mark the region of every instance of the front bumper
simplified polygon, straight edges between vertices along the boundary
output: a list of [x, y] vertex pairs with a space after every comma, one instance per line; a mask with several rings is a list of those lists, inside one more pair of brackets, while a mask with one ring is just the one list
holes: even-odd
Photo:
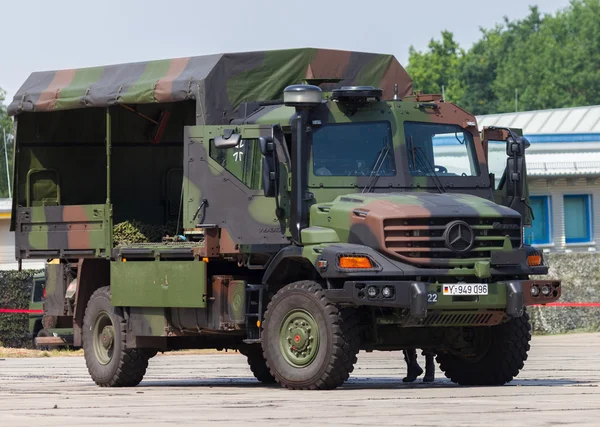
[[[488, 295], [472, 296], [459, 296], [443, 295], [441, 284], [410, 281], [387, 281], [377, 280], [355, 281], [345, 281], [343, 289], [332, 289], [326, 290], [327, 297], [333, 302], [350, 304], [358, 306], [371, 306], [407, 309], [412, 317], [422, 318], [427, 316], [428, 310], [501, 310], [511, 317], [521, 317], [525, 306], [537, 304], [544, 304], [558, 300], [561, 294], [560, 281], [552, 280], [514, 280], [488, 284]], [[539, 289], [547, 285], [551, 290], [550, 294], [533, 296], [532, 289], [535, 285]], [[376, 287], [378, 291], [376, 296], [370, 298], [366, 290], [372, 286]], [[382, 291], [385, 286], [391, 289], [391, 296], [385, 298]]]

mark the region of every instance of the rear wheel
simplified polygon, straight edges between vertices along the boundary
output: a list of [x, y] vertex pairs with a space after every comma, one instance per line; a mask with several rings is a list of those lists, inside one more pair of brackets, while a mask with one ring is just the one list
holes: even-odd
[[292, 389], [333, 389], [343, 384], [353, 369], [358, 348], [357, 328], [353, 328], [354, 322], [347, 321], [351, 312], [343, 313], [327, 299], [320, 285], [311, 281], [301, 281], [290, 284], [278, 291], [269, 304], [264, 319], [262, 339], [263, 352], [272, 376], [283, 386]]
[[85, 313], [83, 325], [83, 341], [84, 355], [89, 373], [97, 385], [105, 387], [123, 387], [134, 386], [140, 383], [148, 366], [148, 355], [144, 350], [126, 349], [126, 322], [119, 308], [112, 307], [110, 300], [110, 287], [102, 287], [94, 292], [90, 298]]
[[463, 385], [502, 385], [511, 381], [518, 375], [528, 357], [527, 353], [530, 348], [529, 342], [531, 338], [531, 328], [528, 315], [525, 311], [522, 317], [514, 318], [503, 324], [490, 327], [475, 327], [470, 329], [466, 340], [471, 343], [471, 348], [459, 354], [453, 353], [439, 353], [436, 358], [441, 370], [454, 382]]

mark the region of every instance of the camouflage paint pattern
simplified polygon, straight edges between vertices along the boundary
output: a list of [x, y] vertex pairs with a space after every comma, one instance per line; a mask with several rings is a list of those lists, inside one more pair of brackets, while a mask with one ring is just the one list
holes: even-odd
[[16, 242], [17, 258], [26, 258], [37, 255], [47, 258], [54, 256], [58, 257], [69, 255], [73, 257], [80, 256], [102, 257], [109, 256], [111, 248], [112, 225], [111, 206], [103, 205], [72, 205], [70, 206], [41, 206], [18, 208]]
[[[332, 124], [389, 123], [396, 174], [380, 177], [368, 193], [363, 192], [373, 181], [371, 176], [316, 176], [311, 147], [306, 147], [308, 154], [308, 189], [311, 194], [310, 229], [306, 229], [303, 256], [314, 264], [323, 248], [351, 244], [375, 249], [389, 259], [411, 267], [416, 276], [436, 275], [454, 281], [460, 278], [485, 279], [490, 285], [490, 294], [478, 302], [461, 302], [461, 309], [500, 310], [506, 306], [506, 286], [491, 275], [490, 260], [496, 251], [525, 255], [521, 248], [521, 216], [515, 211], [494, 203], [493, 185], [488, 172], [486, 150], [480, 138], [474, 117], [454, 104], [442, 102], [438, 96], [410, 96], [412, 82], [393, 56], [313, 49], [295, 50], [230, 54], [33, 74], [19, 91], [9, 109], [11, 115], [117, 105], [196, 101], [196, 126], [185, 126], [183, 138], [183, 226], [187, 231], [204, 230], [211, 242], [197, 244], [189, 261], [151, 262], [119, 261], [110, 262], [114, 305], [136, 307], [139, 335], [163, 336], [165, 328], [164, 306], [179, 310], [181, 315], [196, 317], [206, 306], [205, 294], [211, 280], [200, 257], [217, 258], [233, 255], [233, 262], [248, 254], [271, 256], [290, 244], [289, 232], [291, 187], [290, 134], [294, 109], [272, 102], [260, 105], [255, 102], [279, 100], [286, 85], [312, 79], [339, 78], [341, 83], [321, 85], [326, 91], [345, 85], [372, 85], [383, 89], [383, 101], [370, 102], [356, 109], [332, 99], [329, 91], [324, 93], [325, 101], [310, 112], [311, 133]], [[76, 256], [78, 251], [87, 250], [92, 257], [111, 257], [112, 205], [92, 206], [39, 206], [18, 208], [18, 257], [31, 256], [36, 250]], [[479, 173], [475, 176], [412, 176], [409, 169], [405, 122], [453, 124], [471, 135]], [[239, 133], [246, 142], [266, 137], [274, 139], [278, 163], [278, 197], [265, 197], [262, 188], [263, 156], [254, 155], [242, 165], [237, 163], [241, 145], [226, 152], [220, 163], [212, 153], [215, 137], [230, 133]], [[477, 232], [475, 249], [456, 257], [440, 244], [443, 231], [457, 218], [466, 222]], [[428, 283], [428, 289], [439, 294], [439, 310], [454, 309], [451, 300], [439, 293], [437, 282]], [[386, 101], [392, 98], [394, 84], [398, 84], [400, 100]], [[224, 286], [218, 285], [215, 294], [224, 302]], [[222, 322], [224, 312], [219, 310], [219, 317], [207, 322]], [[194, 269], [196, 281], [185, 282]], [[517, 275], [528, 274], [523, 268]]]
[[390, 99], [393, 95], [394, 84], [399, 84], [399, 96], [409, 95], [412, 91], [412, 81], [398, 61], [391, 55], [309, 48], [283, 50], [220, 54], [79, 69], [33, 73], [18, 91], [9, 107], [9, 114], [16, 115], [25, 112], [38, 112], [82, 108], [105, 107], [121, 104], [161, 103], [194, 100], [198, 103], [198, 124], [222, 124], [223, 113], [232, 116], [242, 102], [281, 99], [284, 87], [310, 79], [339, 78], [343, 80], [337, 85], [371, 85], [383, 88], [385, 96]]

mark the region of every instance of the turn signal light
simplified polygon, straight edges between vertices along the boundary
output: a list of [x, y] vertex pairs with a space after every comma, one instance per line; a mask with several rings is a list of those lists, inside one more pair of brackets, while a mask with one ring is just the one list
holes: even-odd
[[539, 254], [532, 254], [532, 255], [527, 256], [528, 266], [538, 266], [542, 265], [542, 256]]
[[369, 258], [365, 257], [340, 257], [339, 264], [340, 268], [349, 269], [367, 269], [374, 268]]

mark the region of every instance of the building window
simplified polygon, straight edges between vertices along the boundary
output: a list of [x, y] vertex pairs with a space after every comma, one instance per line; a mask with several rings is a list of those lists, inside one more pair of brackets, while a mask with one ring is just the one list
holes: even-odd
[[591, 210], [591, 195], [564, 195], [564, 211], [565, 237], [566, 243], [575, 243], [590, 242], [592, 239], [592, 220], [593, 216]]
[[530, 196], [530, 202], [534, 217], [531, 227], [526, 227], [524, 231], [524, 239], [526, 244], [547, 244], [551, 243], [551, 221], [550, 196]]

